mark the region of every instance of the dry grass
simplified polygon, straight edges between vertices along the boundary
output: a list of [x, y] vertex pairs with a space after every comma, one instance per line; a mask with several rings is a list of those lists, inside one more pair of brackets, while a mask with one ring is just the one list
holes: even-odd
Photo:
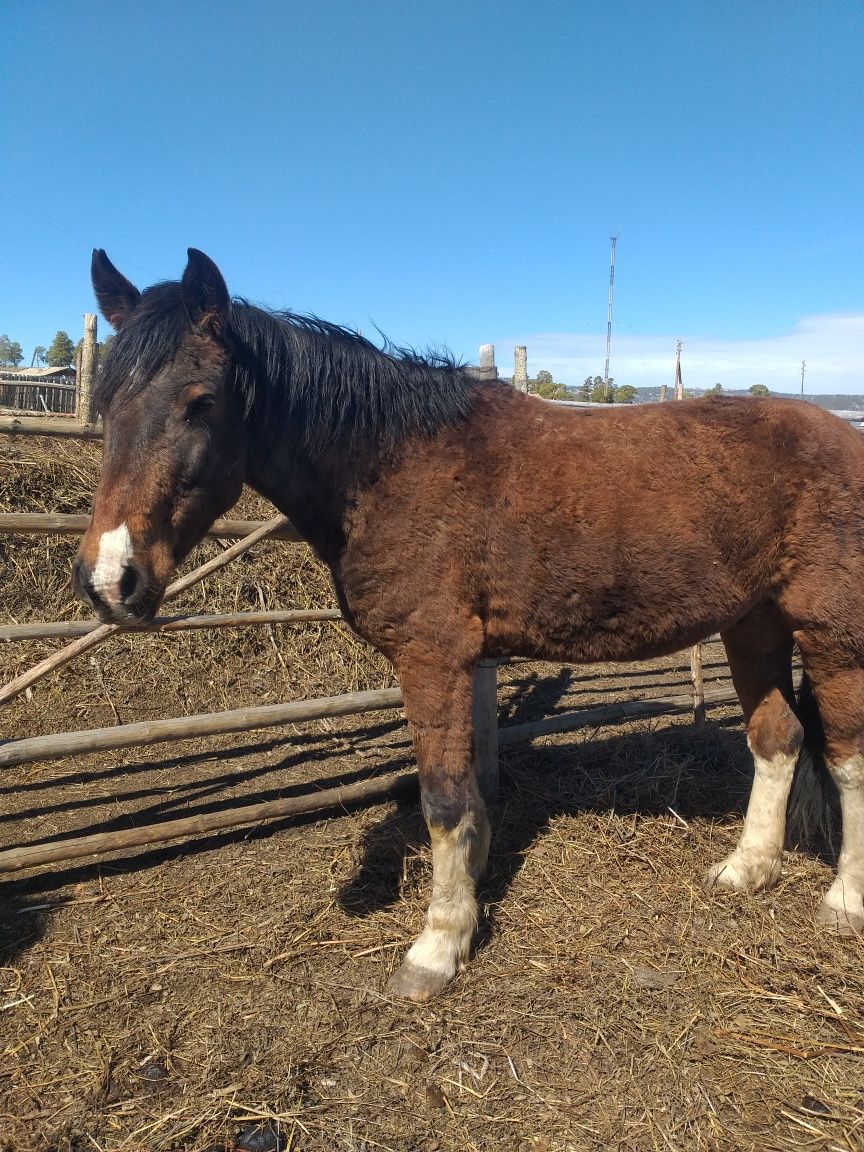
[[[383, 991], [389, 973], [423, 920], [431, 868], [426, 838], [415, 800], [266, 827], [9, 881], [0, 887], [0, 1147], [16, 1152], [214, 1152], [218, 1149], [394, 1152], [624, 1150], [846, 1150], [864, 1148], [864, 980], [861, 943], [815, 932], [811, 915], [830, 873], [818, 859], [791, 854], [773, 892], [746, 898], [705, 895], [699, 878], [734, 842], [751, 772], [736, 711], [715, 709], [703, 730], [664, 719], [551, 738], [506, 752], [489, 872], [481, 891], [485, 920], [473, 963], [439, 1002], [424, 1008], [392, 1002]], [[399, 767], [411, 758], [399, 716], [386, 714], [289, 730], [26, 766], [3, 780], [0, 840], [4, 846], [81, 829], [102, 829], [278, 795]], [[5, 737], [390, 684], [389, 667], [339, 627], [321, 626], [126, 638], [93, 654], [2, 713]], [[641, 668], [587, 670], [518, 664], [501, 672], [500, 713], [506, 724], [613, 696], [630, 697], [650, 678], [655, 692], [679, 691], [686, 678], [684, 657]], [[188, 597], [189, 607], [302, 607], [331, 603], [327, 579], [302, 548], [271, 544]], [[0, 506], [81, 512], [94, 474], [94, 457], [79, 445], [0, 442]], [[6, 619], [59, 619], [77, 612], [66, 587], [75, 541], [0, 538]], [[53, 645], [5, 646], [4, 673], [17, 672]], [[710, 653], [711, 676], [725, 674], [719, 653]]]

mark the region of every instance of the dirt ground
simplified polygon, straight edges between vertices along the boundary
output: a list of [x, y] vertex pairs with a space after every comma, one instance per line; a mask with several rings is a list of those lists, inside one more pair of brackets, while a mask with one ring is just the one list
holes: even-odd
[[[7, 1152], [314, 1152], [647, 1151], [864, 1149], [864, 979], [861, 943], [815, 930], [812, 914], [831, 877], [828, 861], [792, 852], [773, 891], [745, 897], [704, 893], [701, 876], [734, 845], [752, 772], [737, 709], [716, 707], [700, 730], [686, 716], [603, 726], [504, 749], [489, 871], [480, 891], [483, 919], [473, 960], [440, 1000], [423, 1008], [391, 1000], [385, 981], [424, 920], [432, 863], [415, 793], [388, 803], [269, 824], [106, 859], [9, 876], [0, 886], [0, 1150]], [[411, 747], [398, 712], [61, 760], [7, 770], [0, 787], [0, 847], [105, 830], [305, 792], [411, 766]], [[0, 714], [0, 739], [391, 685], [390, 668], [337, 623], [298, 627], [119, 638], [39, 685]], [[686, 655], [651, 664], [598, 669], [516, 663], [499, 671], [501, 726], [604, 701], [687, 691]], [[267, 544], [184, 602], [195, 609], [322, 606], [333, 602], [325, 577], [303, 547]], [[0, 441], [0, 509], [84, 511], [96, 468], [95, 452], [77, 443]], [[67, 586], [75, 539], [0, 537], [5, 620], [63, 619], [79, 614]], [[4, 681], [61, 642], [48, 641], [0, 647]], [[721, 648], [705, 653], [709, 683], [728, 680]], [[263, 511], [248, 497], [238, 515]]]

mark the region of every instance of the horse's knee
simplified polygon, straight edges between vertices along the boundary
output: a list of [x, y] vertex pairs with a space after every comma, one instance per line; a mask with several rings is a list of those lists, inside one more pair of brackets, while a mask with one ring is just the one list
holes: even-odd
[[431, 839], [433, 862], [433, 903], [442, 884], [447, 886], [468, 883], [472, 887], [485, 870], [490, 836], [489, 823], [484, 802], [473, 779], [467, 779], [447, 788], [429, 788], [427, 784], [421, 787], [421, 804]]
[[762, 761], [786, 760], [797, 756], [804, 736], [804, 729], [793, 709], [778, 688], [773, 688], [755, 708], [747, 724], [747, 740], [753, 756]]

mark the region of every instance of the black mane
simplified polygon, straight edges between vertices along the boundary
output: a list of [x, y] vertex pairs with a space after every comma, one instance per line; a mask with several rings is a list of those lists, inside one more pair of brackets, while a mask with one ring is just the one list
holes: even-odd
[[[469, 412], [478, 381], [448, 354], [419, 353], [387, 343], [382, 350], [352, 330], [316, 318], [264, 310], [238, 298], [232, 301], [227, 340], [235, 361], [235, 385], [244, 399], [247, 418], [265, 422], [276, 436], [287, 420], [301, 424], [306, 448], [317, 453], [328, 444], [385, 449], [412, 435], [430, 435], [444, 425], [461, 421]], [[177, 355], [191, 327], [177, 282], [166, 282], [147, 288], [129, 320], [117, 334], [98, 373], [91, 400], [91, 418], [104, 414], [117, 393], [136, 394]]]

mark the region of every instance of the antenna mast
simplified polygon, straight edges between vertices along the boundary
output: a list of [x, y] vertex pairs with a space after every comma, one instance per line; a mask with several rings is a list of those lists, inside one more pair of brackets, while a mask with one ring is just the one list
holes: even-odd
[[679, 338], [676, 343], [676, 363], [675, 370], [674, 399], [679, 400], [684, 398], [683, 382], [681, 368], [681, 354], [683, 343]]
[[608, 401], [610, 388], [609, 383], [609, 375], [611, 344], [614, 286], [615, 257], [618, 234], [610, 236], [611, 247], [607, 323], [606, 356], [604, 378], [604, 392]]

